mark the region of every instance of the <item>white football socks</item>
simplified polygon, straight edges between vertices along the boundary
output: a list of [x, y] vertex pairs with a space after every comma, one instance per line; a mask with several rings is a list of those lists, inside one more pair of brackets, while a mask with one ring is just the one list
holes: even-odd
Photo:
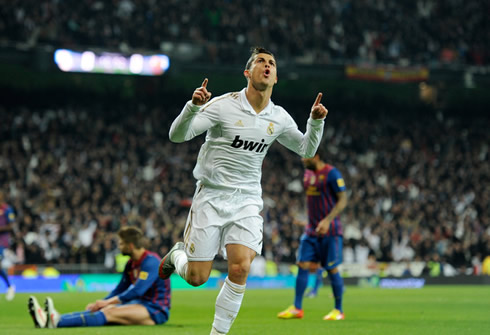
[[173, 252], [172, 257], [173, 257], [172, 262], [174, 265], [176, 270], [175, 271], [184, 279], [186, 279], [186, 275], [188, 266], [188, 260], [185, 251], [181, 250], [177, 250]]
[[215, 315], [212, 329], [224, 334], [228, 333], [229, 330], [239, 311], [244, 295], [246, 285], [241, 285], [231, 282], [227, 276], [216, 300]]
[[213, 326], [210, 334], [211, 335], [227, 335], [224, 333], [218, 332]]

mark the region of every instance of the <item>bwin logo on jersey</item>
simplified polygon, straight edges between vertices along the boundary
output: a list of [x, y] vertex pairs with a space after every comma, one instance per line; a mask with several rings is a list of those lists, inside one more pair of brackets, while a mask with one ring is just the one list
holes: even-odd
[[243, 148], [243, 150], [253, 151], [258, 152], [262, 152], [265, 150], [264, 149], [269, 145], [264, 143], [264, 139], [261, 140], [261, 142], [257, 142], [244, 140], [241, 140], [239, 135], [236, 135], [235, 139], [234, 140], [231, 145], [232, 147], [237, 148]]

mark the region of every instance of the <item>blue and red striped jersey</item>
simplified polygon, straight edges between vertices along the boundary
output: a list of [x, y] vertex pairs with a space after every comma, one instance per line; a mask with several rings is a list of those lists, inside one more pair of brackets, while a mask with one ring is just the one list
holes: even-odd
[[[324, 168], [318, 171], [309, 170], [305, 170], [304, 179], [303, 179], [307, 197], [307, 202], [308, 222], [305, 229], [305, 233], [310, 236], [317, 236], [315, 230], [322, 219], [325, 218], [335, 205], [338, 199], [337, 193], [342, 192], [346, 190], [345, 183], [340, 172], [332, 165], [326, 164]], [[331, 236], [340, 236], [343, 234], [342, 227], [339, 217], [336, 217], [330, 224], [329, 230], [326, 235]]]
[[138, 261], [129, 260], [126, 265], [121, 280], [114, 290], [104, 299], [107, 299], [117, 295], [123, 303], [136, 299], [141, 299], [160, 306], [162, 310], [168, 314], [171, 304], [171, 294], [170, 279], [163, 280], [159, 277], [158, 272], [160, 261], [160, 257], [155, 253], [146, 250]]
[[[12, 208], [7, 203], [3, 203], [1, 204], [0, 205], [0, 227], [2, 227], [7, 226], [15, 221], [15, 214]], [[3, 231], [5, 232], [0, 232], [0, 247], [7, 248], [9, 247], [9, 243], [10, 231]]]

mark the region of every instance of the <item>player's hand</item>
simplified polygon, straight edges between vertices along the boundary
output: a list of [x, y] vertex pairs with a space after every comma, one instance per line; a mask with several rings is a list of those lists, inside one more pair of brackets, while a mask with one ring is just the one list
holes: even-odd
[[323, 235], [327, 233], [329, 229], [331, 220], [328, 217], [321, 220], [316, 229], [316, 233]]
[[318, 93], [317, 97], [311, 109], [311, 117], [314, 119], [322, 119], [326, 117], [328, 113], [328, 111], [323, 104], [320, 103], [322, 97], [322, 93]]
[[86, 306], [85, 310], [93, 312], [96, 311], [95, 308], [95, 303], [90, 303]]
[[192, 104], [200, 106], [206, 103], [211, 97], [211, 92], [208, 91], [206, 87], [207, 87], [208, 80], [209, 79], [205, 78], [201, 86], [195, 90], [192, 96]]
[[107, 305], [107, 301], [105, 300], [98, 300], [94, 303], [89, 304], [86, 306], [86, 310], [93, 312], [99, 311]]

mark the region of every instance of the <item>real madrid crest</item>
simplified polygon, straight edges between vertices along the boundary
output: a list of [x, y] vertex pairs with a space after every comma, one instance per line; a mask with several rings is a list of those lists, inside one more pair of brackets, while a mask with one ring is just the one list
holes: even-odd
[[271, 122], [268, 127], [267, 129], [267, 133], [268, 135], [272, 135], [274, 132], [274, 124]]

